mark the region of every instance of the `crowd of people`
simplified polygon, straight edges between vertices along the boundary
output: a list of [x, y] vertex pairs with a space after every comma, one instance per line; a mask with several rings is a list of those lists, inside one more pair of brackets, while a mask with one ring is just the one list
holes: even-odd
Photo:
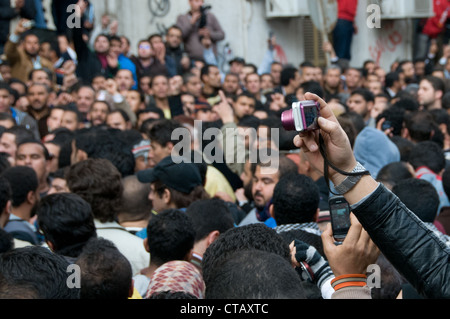
[[[117, 33], [118, 23], [105, 14], [98, 24], [94, 23], [90, 1], [77, 1], [82, 28], [69, 28], [59, 20], [57, 34], [50, 37], [29, 23], [42, 16], [34, 1], [16, 0], [12, 9], [9, 1], [0, 2], [1, 12], [21, 19], [0, 44], [0, 227], [0, 299], [390, 299], [449, 298], [448, 278], [450, 234], [450, 47], [431, 40], [424, 57], [394, 62], [387, 71], [369, 59], [359, 68], [351, 66], [347, 50], [327, 42], [322, 48], [330, 55], [332, 64], [324, 68], [307, 61], [297, 66], [276, 61], [276, 38], [271, 38], [268, 53], [272, 60], [250, 61], [237, 57], [230, 61], [226, 73], [218, 64], [217, 43], [226, 38], [218, 18], [199, 0], [189, 0], [190, 11], [180, 16], [164, 34], [155, 33], [140, 41], [134, 56], [128, 37]], [[285, 130], [280, 116], [295, 102], [313, 100], [320, 104], [319, 130], [301, 134]], [[351, 227], [345, 240], [337, 246], [332, 234], [329, 199], [341, 189], [352, 210]], [[381, 269], [379, 285], [369, 282], [368, 266], [377, 264]], [[173, 133], [179, 129], [188, 132], [190, 149], [178, 148], [181, 138]], [[277, 154], [269, 158], [278, 170], [269, 170], [263, 154]], [[222, 134], [211, 136], [205, 133], [212, 127]], [[339, 20], [356, 15], [345, 12]], [[341, 12], [357, 6], [341, 6]]]

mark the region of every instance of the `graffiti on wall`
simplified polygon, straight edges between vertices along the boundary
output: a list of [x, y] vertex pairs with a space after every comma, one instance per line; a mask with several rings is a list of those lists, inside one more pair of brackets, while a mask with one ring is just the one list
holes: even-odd
[[404, 39], [403, 35], [398, 29], [395, 24], [395, 22], [390, 22], [384, 24], [381, 29], [377, 29], [378, 31], [373, 32], [378, 32], [378, 36], [374, 44], [369, 45], [369, 52], [372, 59], [379, 65], [382, 58], [385, 53], [390, 53], [395, 52], [397, 48], [401, 45]]

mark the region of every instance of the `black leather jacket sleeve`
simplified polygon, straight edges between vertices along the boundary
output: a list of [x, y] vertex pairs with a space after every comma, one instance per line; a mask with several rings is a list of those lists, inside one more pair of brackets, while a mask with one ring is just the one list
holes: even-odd
[[432, 231], [414, 214], [390, 191], [381, 184], [376, 191], [356, 207], [353, 212], [379, 249], [399, 272], [412, 284], [419, 293], [427, 298], [437, 299], [450, 298], [450, 249], [434, 235]]

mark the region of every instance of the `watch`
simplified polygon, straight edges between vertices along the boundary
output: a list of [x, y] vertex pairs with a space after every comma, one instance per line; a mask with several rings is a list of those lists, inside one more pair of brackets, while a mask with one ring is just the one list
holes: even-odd
[[347, 193], [355, 187], [358, 182], [362, 179], [362, 177], [368, 173], [366, 169], [358, 162], [356, 166], [351, 173], [353, 175], [347, 177], [342, 183], [337, 186], [335, 186], [335, 190], [341, 195], [343, 195]]

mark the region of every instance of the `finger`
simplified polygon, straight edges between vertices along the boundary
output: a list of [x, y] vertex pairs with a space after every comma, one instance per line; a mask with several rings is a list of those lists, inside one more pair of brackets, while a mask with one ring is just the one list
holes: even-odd
[[329, 251], [334, 248], [335, 248], [335, 241], [333, 235], [331, 224], [329, 222], [326, 227], [321, 236], [322, 240], [323, 247], [325, 251]]
[[337, 122], [337, 120], [333, 112], [326, 102], [321, 98], [317, 95], [312, 93], [307, 92], [306, 94], [305, 92], [305, 99], [310, 100], [317, 101], [320, 105], [320, 110], [321, 116], [329, 120], [331, 120]]
[[363, 230], [362, 226], [359, 222], [356, 217], [352, 212], [350, 215], [351, 226], [345, 239], [344, 242], [356, 243], [360, 240], [361, 234]]

